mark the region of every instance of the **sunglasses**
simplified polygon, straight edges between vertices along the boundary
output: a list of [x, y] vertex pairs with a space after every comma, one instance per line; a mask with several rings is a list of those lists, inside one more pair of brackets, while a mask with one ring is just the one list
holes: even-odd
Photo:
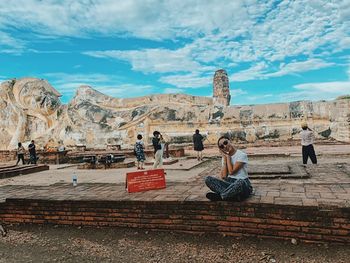
[[220, 150], [221, 149], [225, 148], [226, 145], [228, 145], [228, 140], [224, 140], [226, 141], [223, 141], [223, 143], [219, 145]]

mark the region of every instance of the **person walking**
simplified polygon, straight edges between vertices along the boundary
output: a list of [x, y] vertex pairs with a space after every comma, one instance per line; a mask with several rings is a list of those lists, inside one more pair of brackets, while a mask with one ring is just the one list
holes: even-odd
[[16, 167], [20, 161], [21, 159], [22, 161], [23, 166], [25, 163], [24, 158], [25, 150], [21, 142], [18, 143], [17, 154], [17, 158]]
[[167, 160], [171, 160], [171, 158], [169, 152], [170, 137], [168, 135], [164, 134], [162, 134], [163, 142], [161, 146], [162, 146], [163, 150], [163, 162], [165, 158], [166, 161]]
[[154, 153], [155, 159], [153, 167], [155, 169], [163, 165], [163, 157], [164, 141], [162, 136], [159, 131], [154, 131], [153, 134], [152, 144], [154, 148]]
[[143, 167], [145, 159], [144, 148], [144, 142], [142, 141], [142, 137], [143, 138], [141, 134], [138, 134], [137, 136], [137, 140], [134, 147], [135, 152], [137, 160], [137, 169], [140, 170], [144, 170], [144, 167]]
[[253, 190], [248, 175], [247, 169], [248, 161], [247, 154], [240, 150], [235, 148], [228, 137], [223, 136], [218, 139], [218, 147], [220, 152], [222, 156], [222, 167], [221, 171], [220, 178], [213, 176], [207, 176], [205, 179], [205, 183], [212, 192], [208, 192], [206, 196], [209, 200], [213, 201], [228, 200], [241, 201], [249, 197]]
[[34, 140], [32, 140], [28, 147], [29, 152], [30, 156], [30, 158], [29, 163], [31, 164], [35, 164], [37, 163], [36, 148]]
[[303, 164], [306, 166], [309, 156], [313, 164], [317, 164], [317, 159], [315, 151], [313, 146], [314, 142], [314, 132], [309, 128], [307, 123], [305, 122], [303, 122], [301, 126], [302, 127], [302, 131], [300, 132], [301, 138], [302, 152], [302, 156]]
[[196, 128], [195, 133], [193, 136], [194, 151], [198, 152], [197, 153], [197, 160], [200, 161], [203, 159], [202, 152], [204, 149], [203, 143], [204, 137], [200, 134], [198, 128], [197, 130]]

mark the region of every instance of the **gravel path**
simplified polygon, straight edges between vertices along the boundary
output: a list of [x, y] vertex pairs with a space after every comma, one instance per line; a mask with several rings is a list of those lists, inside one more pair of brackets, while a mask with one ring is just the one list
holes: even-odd
[[208, 262], [212, 263], [221, 262], [303, 262], [313, 263], [330, 262], [334, 263], [341, 262], [349, 262], [350, 254], [350, 247], [345, 245], [309, 244], [298, 244], [294, 245], [286, 241], [251, 239], [238, 239], [214, 235], [206, 235], [202, 236], [188, 234], [165, 232], [152, 232], [128, 229], [108, 228], [79, 228], [75, 227], [26, 225], [28, 226], [11, 226], [7, 227], [8, 232], [6, 237], [0, 237], [0, 263], [23, 262], [138, 262], [142, 263], [163, 262]]

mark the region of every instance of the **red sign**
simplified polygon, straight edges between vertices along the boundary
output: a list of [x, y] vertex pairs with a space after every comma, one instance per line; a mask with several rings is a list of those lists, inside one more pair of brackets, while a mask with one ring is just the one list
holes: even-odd
[[139, 192], [158, 189], [162, 189], [166, 187], [164, 171], [164, 169], [157, 169], [153, 170], [148, 170], [144, 171], [132, 172], [126, 174], [126, 186], [129, 193], [135, 192]]

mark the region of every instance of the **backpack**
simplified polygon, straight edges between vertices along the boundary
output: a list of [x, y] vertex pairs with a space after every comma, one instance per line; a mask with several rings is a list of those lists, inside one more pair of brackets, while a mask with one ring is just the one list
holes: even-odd
[[134, 146], [134, 154], [136, 157], [138, 151], [139, 153], [143, 148], [143, 147], [141, 143], [136, 142]]

